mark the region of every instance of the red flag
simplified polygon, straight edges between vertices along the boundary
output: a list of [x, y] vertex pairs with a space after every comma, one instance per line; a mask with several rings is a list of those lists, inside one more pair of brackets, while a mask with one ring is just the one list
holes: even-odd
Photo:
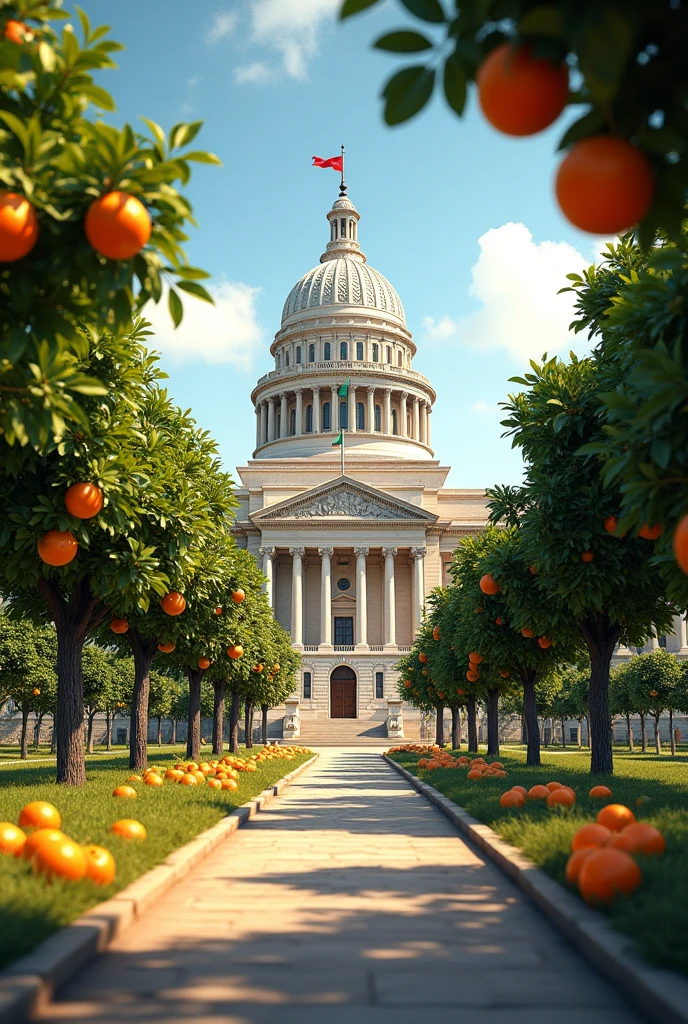
[[315, 156], [312, 157], [313, 162], [312, 166], [324, 168], [331, 168], [342, 173], [343, 169], [343, 158], [341, 155], [325, 159]]

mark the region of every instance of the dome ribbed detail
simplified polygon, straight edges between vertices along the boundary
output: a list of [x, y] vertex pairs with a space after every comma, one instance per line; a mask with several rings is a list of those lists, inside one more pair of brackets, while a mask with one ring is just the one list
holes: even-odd
[[339, 257], [320, 264], [305, 274], [291, 290], [283, 308], [282, 323], [289, 317], [308, 310], [340, 305], [357, 306], [393, 317], [405, 323], [404, 309], [398, 294], [388, 280], [380, 273], [359, 259], [347, 257]]

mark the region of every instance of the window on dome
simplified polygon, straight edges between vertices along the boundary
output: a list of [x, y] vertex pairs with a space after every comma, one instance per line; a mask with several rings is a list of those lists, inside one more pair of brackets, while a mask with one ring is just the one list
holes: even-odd
[[332, 236], [333, 240], [337, 240], [337, 221], [335, 217], [332, 222]]
[[348, 429], [348, 406], [346, 401], [340, 403], [340, 411], [339, 424], [340, 430], [344, 430]]
[[324, 347], [324, 361], [331, 361], [331, 342], [325, 342]]
[[412, 437], [411, 414], [407, 412], [407, 422], [406, 433], [408, 437]]
[[301, 346], [299, 345], [300, 346], [296, 346], [296, 364], [300, 364], [301, 362]]
[[350, 219], [349, 224], [349, 238], [353, 240], [354, 234], [354, 221]]
[[374, 408], [374, 428], [376, 432], [381, 432], [381, 408], [379, 404], [376, 404]]
[[348, 360], [348, 342], [340, 342], [340, 360]]
[[296, 433], [296, 413], [295, 409], [292, 409], [290, 415], [290, 428], [289, 430], [290, 436], [294, 436]]
[[379, 346], [376, 342], [372, 346], [372, 362], [379, 362]]
[[281, 412], [279, 406], [276, 411], [276, 415], [275, 420], [276, 420], [275, 433], [276, 438], [282, 437], [281, 416]]
[[345, 239], [346, 237], [346, 218], [341, 218], [340, 223], [340, 233], [342, 238]]
[[306, 433], [311, 433], [313, 430], [313, 407], [310, 403], [306, 408]]
[[330, 413], [331, 407], [329, 402], [325, 402], [323, 405], [322, 414], [323, 430], [328, 432], [331, 428], [331, 417]]
[[397, 410], [393, 408], [391, 412], [392, 424], [392, 434], [397, 435], [398, 433]]
[[391, 346], [387, 346], [386, 349], [386, 362], [390, 364], [391, 364], [392, 360], [392, 353]]
[[290, 362], [290, 356], [288, 350], [285, 355], [285, 366], [289, 368]]
[[315, 344], [310, 344], [308, 351], [308, 361], [311, 363], [315, 362]]
[[281, 354], [279, 351], [276, 356], [276, 368], [279, 369], [281, 364]]
[[364, 357], [364, 349], [363, 342], [356, 342], [356, 358], [358, 361], [362, 361]]
[[358, 402], [356, 406], [356, 429], [361, 431], [365, 430], [365, 408], [363, 402]]
[[398, 355], [398, 366], [402, 368], [403, 362], [403, 354], [401, 350], [399, 350]]

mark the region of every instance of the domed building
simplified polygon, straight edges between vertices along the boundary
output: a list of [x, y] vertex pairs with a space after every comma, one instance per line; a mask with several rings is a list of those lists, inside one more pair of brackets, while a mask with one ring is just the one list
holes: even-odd
[[235, 526], [236, 542], [253, 553], [263, 568], [274, 613], [303, 657], [298, 690], [286, 708], [273, 710], [271, 732], [312, 742], [398, 735], [401, 714], [406, 736], [418, 735], [418, 713], [398, 706], [396, 661], [411, 646], [428, 592], [448, 580], [447, 566], [461, 537], [481, 530], [487, 517], [484, 491], [444, 488], [449, 469], [433, 457], [431, 422], [436, 394], [429, 380], [411, 366], [417, 349], [406, 325], [403, 303], [391, 283], [368, 263], [359, 243], [359, 214], [343, 188], [328, 214], [329, 238], [318, 265], [303, 275], [289, 292], [271, 349], [275, 367], [259, 380], [251, 395], [256, 410], [256, 445], [252, 461], [237, 470], [243, 486], [236, 492], [241, 504]]

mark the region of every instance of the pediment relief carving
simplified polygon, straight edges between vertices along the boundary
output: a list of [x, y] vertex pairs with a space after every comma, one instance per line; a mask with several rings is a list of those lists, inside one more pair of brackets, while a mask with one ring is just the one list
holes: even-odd
[[334, 518], [359, 519], [381, 521], [426, 521], [428, 517], [420, 510], [416, 513], [396, 503], [391, 499], [388, 503], [382, 499], [378, 499], [356, 490], [343, 488], [314, 496], [302, 501], [297, 500], [273, 512], [262, 515], [260, 520]]

